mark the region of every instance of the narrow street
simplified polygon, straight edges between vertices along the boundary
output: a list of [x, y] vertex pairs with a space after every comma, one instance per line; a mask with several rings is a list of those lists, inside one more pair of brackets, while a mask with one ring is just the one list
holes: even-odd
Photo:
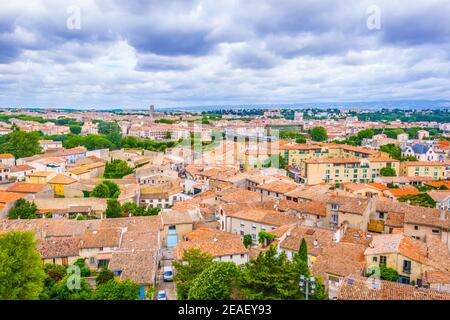
[[166, 266], [171, 266], [173, 259], [173, 254], [171, 249], [169, 248], [165, 248], [161, 249], [161, 261], [160, 265], [161, 265], [160, 269], [158, 271], [158, 279], [157, 290], [155, 293], [155, 298], [156, 300], [157, 292], [161, 290], [165, 290], [166, 291], [167, 299], [170, 300], [177, 300], [176, 288], [174, 282], [164, 282], [163, 277], [163, 267]]

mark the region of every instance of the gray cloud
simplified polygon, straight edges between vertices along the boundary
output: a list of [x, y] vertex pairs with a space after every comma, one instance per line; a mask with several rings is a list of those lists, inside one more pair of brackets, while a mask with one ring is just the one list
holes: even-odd
[[[236, 102], [248, 103], [262, 101], [318, 101], [363, 99], [415, 98], [450, 99], [450, 22], [450, 3], [445, 0], [425, 0], [402, 4], [386, 0], [350, 0], [343, 2], [327, 0], [244, 1], [210, 0], [145, 1], [93, 0], [76, 1], [38, 0], [24, 2], [5, 0], [0, 8], [0, 95], [4, 104], [13, 103], [47, 105], [110, 105], [116, 107], [146, 105], [149, 96], [161, 105]], [[374, 4], [381, 8], [381, 30], [370, 30], [366, 28], [367, 7]], [[81, 10], [81, 30], [70, 30], [66, 28], [67, 8], [77, 4]]]

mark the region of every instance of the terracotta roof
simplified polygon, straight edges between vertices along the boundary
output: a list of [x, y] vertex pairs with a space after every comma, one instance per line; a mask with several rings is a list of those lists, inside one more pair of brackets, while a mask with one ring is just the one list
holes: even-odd
[[315, 201], [297, 202], [292, 201], [288, 200], [280, 200], [278, 207], [278, 210], [283, 211], [288, 211], [289, 209], [294, 210], [302, 214], [309, 214], [321, 216], [326, 216], [326, 207], [323, 203]]
[[170, 210], [172, 211], [166, 211], [162, 212], [160, 216], [161, 216], [162, 222], [165, 225], [189, 224], [193, 224], [193, 220], [190, 214], [186, 211]]
[[8, 192], [0, 191], [0, 203], [5, 204], [10, 202], [15, 201], [19, 199], [24, 197], [24, 195], [20, 193]]
[[373, 280], [358, 275], [352, 275], [345, 278], [342, 282], [338, 290], [337, 297], [338, 300], [450, 300], [450, 294], [442, 292], [420, 288], [414, 286], [383, 280], [377, 280], [373, 285]]
[[428, 237], [426, 243], [407, 236], [401, 233], [397, 233], [395, 234], [389, 234], [375, 235], [369, 247], [365, 251], [365, 255], [373, 255], [394, 253], [398, 253], [412, 260], [443, 270], [450, 268], [450, 254], [445, 244], [432, 237]]
[[134, 251], [123, 251], [113, 252], [108, 268], [113, 271], [122, 271], [121, 278], [122, 280], [129, 279], [140, 285], [148, 285], [153, 283], [156, 270], [156, 264], [157, 250], [136, 250]]
[[12, 185], [8, 187], [7, 191], [9, 192], [30, 193], [37, 193], [43, 191], [47, 186], [46, 184], [30, 183], [21, 182], [17, 182]]
[[256, 189], [260, 189], [263, 190], [277, 193], [284, 194], [297, 188], [297, 184], [292, 183], [288, 183], [276, 180], [277, 181], [273, 181], [257, 186]]
[[440, 210], [435, 208], [430, 208], [414, 206], [409, 206], [409, 208], [405, 214], [405, 223], [412, 224], [421, 225], [425, 225], [444, 228], [449, 229], [450, 227], [450, 220], [448, 215], [445, 216], [445, 219], [442, 219], [442, 215]]
[[121, 232], [120, 228], [104, 228], [97, 230], [86, 230], [82, 238], [81, 248], [91, 248], [112, 247], [119, 247], [120, 244]]
[[440, 202], [450, 196], [450, 190], [431, 190], [427, 191], [427, 193], [431, 198], [437, 202]]
[[[284, 240], [280, 242], [280, 248], [296, 252], [299, 250], [302, 238], [305, 238], [308, 246], [308, 252], [317, 257], [322, 252], [324, 248], [330, 246], [333, 241], [334, 236], [334, 232], [330, 230], [326, 229], [309, 227], [302, 226], [298, 224], [289, 230], [288, 236]], [[275, 229], [274, 232], [278, 232]]]
[[259, 201], [263, 198], [267, 198], [259, 193], [252, 191], [244, 189], [237, 188], [235, 189], [229, 189], [218, 192], [217, 193], [218, 198], [223, 202], [236, 203], [254, 202]]
[[182, 257], [185, 250], [196, 248], [214, 257], [226, 256], [238, 254], [248, 254], [248, 250], [244, 246], [240, 236], [238, 235], [214, 229], [206, 228], [200, 228], [190, 232], [185, 235], [187, 241], [179, 242], [174, 250], [174, 253], [177, 260], [182, 260]]
[[389, 188], [385, 185], [381, 183], [371, 182], [366, 184], [377, 189], [382, 190], [380, 191], [386, 190]]
[[426, 284], [450, 284], [450, 272], [448, 271], [425, 271], [423, 277], [423, 283]]
[[43, 239], [38, 242], [37, 250], [41, 253], [42, 258], [46, 259], [62, 257], [70, 257], [79, 255], [79, 246], [81, 238], [79, 237], [69, 237], [65, 238], [59, 238]]
[[408, 188], [409, 189], [393, 188], [388, 188], [390, 189], [386, 190], [394, 196], [397, 197], [409, 195], [417, 195], [421, 193], [416, 189]]
[[346, 276], [352, 274], [362, 274], [365, 267], [364, 250], [366, 246], [363, 245], [345, 242], [336, 243], [334, 242], [325, 248], [319, 256], [317, 256], [316, 262], [312, 265], [311, 272], [315, 275], [319, 275], [324, 276], [325, 274], [329, 274], [341, 276]]
[[394, 227], [399, 227], [403, 228], [404, 224], [404, 219], [405, 215], [404, 213], [392, 212], [388, 212], [386, 218], [385, 222], [385, 226]]
[[27, 176], [34, 177], [47, 177], [54, 174], [54, 172], [50, 171], [36, 171], [32, 173], [28, 173]]
[[256, 208], [250, 208], [242, 210], [232, 213], [230, 213], [227, 215], [244, 220], [251, 221], [272, 226], [279, 227], [285, 225], [294, 223], [299, 221], [299, 219], [273, 210], [264, 209]]
[[10, 158], [14, 159], [15, 158], [12, 154], [8, 153], [2, 153], [4, 154], [0, 154], [0, 159], [12, 159]]
[[76, 182], [77, 180], [71, 177], [67, 176], [63, 174], [59, 174], [49, 180], [48, 183], [51, 184], [70, 184]]
[[23, 164], [21, 165], [17, 165], [13, 167], [11, 167], [10, 172], [12, 173], [25, 171], [34, 170], [35, 168], [27, 164]]

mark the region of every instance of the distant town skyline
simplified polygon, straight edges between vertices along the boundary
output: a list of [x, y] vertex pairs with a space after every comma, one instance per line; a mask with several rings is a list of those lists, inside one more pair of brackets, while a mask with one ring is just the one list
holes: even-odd
[[444, 0], [422, 1], [401, 4], [386, 0], [356, 1], [284, 1], [282, 6], [276, 1], [163, 1], [65, 1], [45, 0], [21, 1], [5, 0], [0, 9], [0, 107], [79, 108], [113, 109], [146, 108], [152, 103], [157, 108], [183, 108], [195, 106], [216, 106], [318, 103], [342, 104], [356, 102], [420, 100], [450, 100], [450, 23], [450, 3]]

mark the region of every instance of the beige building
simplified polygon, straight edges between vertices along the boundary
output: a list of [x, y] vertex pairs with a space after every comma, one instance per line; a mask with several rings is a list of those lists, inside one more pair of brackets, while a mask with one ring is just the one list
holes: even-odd
[[226, 212], [222, 210], [219, 215], [220, 227], [222, 231], [226, 231], [231, 233], [238, 234], [243, 238], [244, 235], [251, 235], [254, 244], [258, 242], [258, 234], [262, 231], [270, 231], [282, 226], [298, 222], [299, 218], [290, 216], [270, 209], [252, 208], [247, 208], [236, 212]]
[[400, 168], [400, 176], [406, 176], [410, 177], [415, 176], [426, 177], [430, 177], [436, 180], [440, 179], [444, 179], [445, 175], [446, 167], [446, 163], [441, 162], [429, 161], [406, 161], [401, 163]]
[[212, 256], [216, 262], [226, 262], [228, 261], [233, 262], [239, 265], [245, 264], [249, 259], [249, 250], [244, 246], [240, 236], [215, 229], [205, 228], [200, 228], [185, 234], [185, 241], [179, 242], [174, 250], [175, 258], [180, 261], [182, 261], [184, 251], [191, 249], [197, 249]]
[[186, 234], [192, 231], [194, 222], [191, 216], [188, 211], [182, 211], [172, 210], [170, 211], [165, 211], [160, 214], [163, 229], [161, 233], [161, 240], [162, 246], [170, 248], [175, 247], [177, 243], [185, 239]]
[[375, 178], [380, 176], [380, 169], [387, 167], [392, 167], [398, 175], [399, 169], [399, 162], [400, 161], [388, 158], [320, 158], [318, 159], [311, 159], [303, 161], [300, 171], [301, 178], [309, 185], [319, 184], [324, 182], [329, 183], [336, 183], [355, 182], [364, 183], [373, 181]]
[[427, 238], [426, 243], [407, 236], [402, 233], [375, 235], [371, 243], [364, 253], [368, 270], [374, 267], [378, 267], [382, 265], [396, 270], [399, 275], [399, 282], [407, 284], [413, 283], [418, 285], [422, 285], [422, 277], [426, 271], [447, 271], [450, 266], [450, 254], [447, 247], [438, 240], [431, 238]]

